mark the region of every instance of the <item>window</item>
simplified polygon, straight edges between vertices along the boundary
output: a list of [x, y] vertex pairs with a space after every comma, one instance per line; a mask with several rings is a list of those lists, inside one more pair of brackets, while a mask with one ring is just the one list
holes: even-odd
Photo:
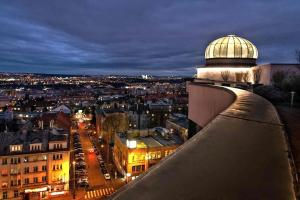
[[34, 177], [34, 183], [38, 183], [38, 177]]
[[3, 192], [3, 197], [1, 198], [6, 199], [8, 198], [8, 196], [7, 192]]
[[25, 175], [27, 173], [29, 173], [29, 167], [25, 167], [24, 170]]
[[10, 173], [11, 174], [15, 175], [20, 173], [20, 170], [17, 168], [11, 168]]
[[30, 146], [30, 150], [33, 151], [37, 151], [41, 150], [41, 144], [31, 144]]
[[46, 182], [47, 181], [47, 177], [45, 176], [43, 176], [42, 179], [43, 182]]
[[46, 171], [47, 169], [46, 165], [43, 165], [42, 167], [42, 171]]
[[56, 169], [56, 166], [54, 164], [53, 166], [53, 171], [57, 170]]
[[62, 149], [62, 144], [54, 144], [54, 149]]
[[11, 159], [11, 164], [16, 164], [20, 163], [20, 158], [16, 157], [12, 158]]
[[38, 166], [34, 166], [33, 170], [34, 169], [33, 171], [35, 172], [38, 172]]
[[22, 151], [22, 145], [10, 145], [10, 152], [17, 152]]
[[8, 169], [2, 169], [1, 174], [3, 176], [7, 176], [8, 174]]
[[62, 154], [54, 154], [53, 156], [53, 160], [61, 160], [62, 158]]
[[2, 161], [2, 165], [7, 165], [7, 158], [3, 158]]
[[14, 196], [15, 198], [19, 196], [19, 194], [18, 190], [14, 190]]
[[16, 180], [11, 180], [11, 186], [15, 186], [16, 184]]
[[24, 183], [25, 185], [29, 184], [29, 178], [25, 178]]
[[8, 183], [6, 182], [2, 182], [2, 188], [7, 188], [8, 187]]
[[145, 171], [145, 165], [139, 165], [135, 166], [132, 166], [132, 172], [136, 172]]

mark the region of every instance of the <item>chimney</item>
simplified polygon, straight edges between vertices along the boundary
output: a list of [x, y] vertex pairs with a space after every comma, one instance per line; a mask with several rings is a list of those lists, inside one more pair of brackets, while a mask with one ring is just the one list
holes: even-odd
[[39, 123], [39, 128], [42, 129], [43, 129], [43, 120], [39, 120], [38, 125]]
[[26, 140], [27, 134], [27, 129], [25, 128], [21, 130], [21, 138], [23, 141]]

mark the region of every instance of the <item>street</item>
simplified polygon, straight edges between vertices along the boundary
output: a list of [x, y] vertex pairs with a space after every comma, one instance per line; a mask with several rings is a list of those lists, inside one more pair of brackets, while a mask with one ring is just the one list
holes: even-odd
[[[93, 145], [91, 141], [92, 137], [89, 137], [88, 130], [82, 129], [77, 130], [80, 136], [80, 140], [82, 147], [83, 151], [85, 155], [86, 168], [88, 172], [88, 178], [89, 186], [85, 188], [83, 187], [76, 186], [76, 195], [75, 199], [104, 199], [113, 193], [119, 188], [124, 185], [123, 179], [115, 179], [115, 174], [110, 174], [111, 178], [110, 180], [106, 180], [103, 175], [101, 171], [100, 165], [95, 152], [94, 151], [90, 152], [90, 150], [94, 150]], [[96, 145], [97, 150], [101, 145]], [[74, 155], [70, 157], [74, 160]], [[71, 163], [74, 161], [72, 160], [69, 162]], [[100, 149], [98, 152], [100, 153]]]

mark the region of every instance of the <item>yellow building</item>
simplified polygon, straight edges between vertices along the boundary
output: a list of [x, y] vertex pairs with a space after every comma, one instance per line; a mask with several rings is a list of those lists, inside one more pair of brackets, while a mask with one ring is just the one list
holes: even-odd
[[28, 196], [31, 199], [42, 199], [67, 193], [69, 189], [69, 161], [70, 157], [69, 150], [68, 134], [60, 133], [55, 134], [45, 130], [41, 130], [36, 132], [10, 133], [0, 133], [0, 199], [21, 199]]
[[134, 180], [137, 176], [146, 171], [152, 166], [159, 162], [160, 160], [174, 152], [182, 143], [182, 141], [179, 136], [163, 132], [167, 129], [160, 128], [161, 131], [154, 130], [141, 132], [137, 133], [120, 133], [115, 135], [115, 143], [113, 153], [114, 162], [117, 167], [118, 171], [126, 177], [127, 181]]

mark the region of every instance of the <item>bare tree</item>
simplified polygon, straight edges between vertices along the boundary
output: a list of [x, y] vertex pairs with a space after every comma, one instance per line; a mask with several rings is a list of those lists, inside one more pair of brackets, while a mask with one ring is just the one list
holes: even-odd
[[287, 72], [282, 70], [278, 71], [276, 71], [272, 76], [272, 82], [273, 82], [275, 86], [280, 87], [281, 87], [283, 82], [285, 79], [287, 75]]
[[235, 78], [236, 82], [242, 82], [243, 76], [243, 72], [236, 72], [235, 74]]
[[221, 76], [223, 80], [223, 81], [227, 82], [229, 79], [230, 75], [230, 71], [228, 70], [224, 71], [221, 71]]
[[255, 84], [259, 84], [261, 78], [261, 74], [262, 72], [261, 68], [255, 68], [257, 69], [253, 69], [253, 76], [254, 82]]
[[123, 113], [115, 113], [108, 115], [105, 119], [105, 120], [103, 124], [103, 128], [104, 130], [107, 134], [106, 138], [109, 143], [113, 141], [114, 135], [115, 133], [119, 132], [123, 132], [127, 130], [129, 122], [128, 121], [128, 117]]
[[107, 143], [106, 147], [107, 158], [106, 158], [108, 163], [109, 162], [111, 161], [110, 158], [111, 153], [110, 146], [114, 141], [115, 134], [118, 132], [123, 132], [127, 130], [128, 130], [129, 122], [127, 115], [126, 115], [123, 113], [114, 113], [107, 115], [103, 124], [103, 129], [105, 132], [104, 139]]
[[249, 72], [247, 71], [243, 73], [243, 77], [242, 78], [245, 83], [248, 83], [249, 81]]
[[300, 63], [300, 49], [296, 49], [295, 53], [295, 57], [297, 62]]
[[[296, 59], [297, 63], [300, 63], [300, 49], [296, 49], [295, 54]], [[300, 70], [300, 66], [297, 66], [297, 69]]]

